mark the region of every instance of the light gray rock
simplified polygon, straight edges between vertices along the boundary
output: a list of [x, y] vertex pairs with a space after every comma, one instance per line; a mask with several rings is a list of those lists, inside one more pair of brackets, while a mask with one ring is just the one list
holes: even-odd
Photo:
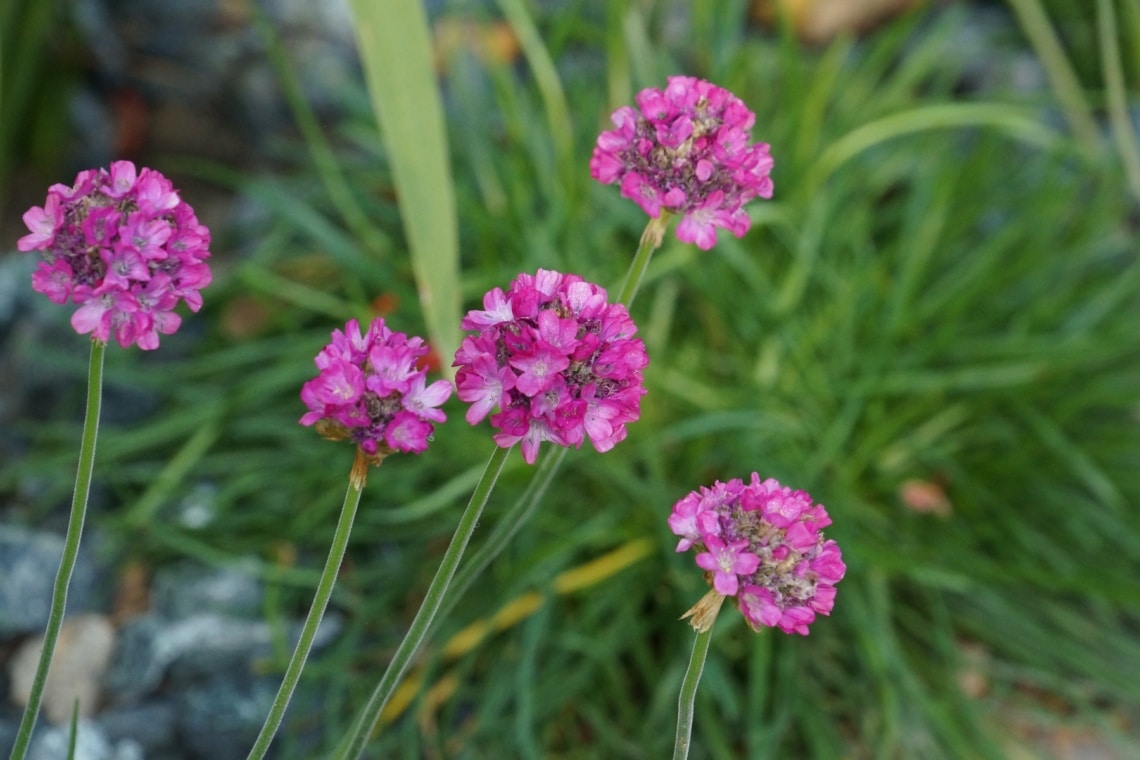
[[[87, 718], [94, 714], [99, 702], [102, 680], [109, 664], [115, 641], [115, 629], [106, 617], [94, 614], [82, 614], [66, 618], [60, 630], [43, 694], [41, 715], [55, 725], [68, 725], [77, 702], [79, 718]], [[17, 649], [9, 664], [10, 695], [13, 702], [22, 707], [28, 703], [43, 644], [41, 635], [28, 640]]]
[[155, 575], [151, 589], [153, 612], [169, 620], [179, 620], [204, 614], [213, 614], [248, 619], [260, 617], [263, 595], [263, 586], [257, 577], [240, 566], [221, 568], [208, 568], [188, 563], [161, 568]]
[[[255, 661], [272, 654], [272, 628], [262, 620], [241, 620], [214, 614], [199, 614], [179, 620], [168, 620], [152, 614], [138, 618], [125, 625], [120, 634], [120, 642], [106, 680], [106, 687], [111, 696], [118, 701], [130, 702], [156, 690], [165, 678], [175, 688], [227, 672], [251, 672]], [[334, 613], [325, 616], [314, 640], [314, 651], [326, 645], [341, 631], [342, 619]], [[286, 642], [291, 649], [299, 636], [300, 622], [292, 625]]]
[[[75, 760], [145, 760], [141, 747], [133, 740], [124, 740], [113, 743], [96, 723], [82, 719], [77, 725], [75, 752], [74, 756]], [[36, 731], [28, 748], [27, 760], [61, 760], [68, 757], [71, 730], [70, 725], [58, 727], [48, 726]]]
[[277, 681], [234, 672], [205, 680], [180, 692], [177, 697], [178, 735], [180, 744], [188, 758], [195, 760], [240, 760], [245, 757], [256, 738], [268, 712], [277, 689]]
[[177, 707], [171, 699], [159, 697], [148, 699], [145, 703], [109, 709], [100, 713], [96, 720], [112, 743], [130, 740], [137, 743], [147, 760], [165, 755], [180, 754], [177, 750]]

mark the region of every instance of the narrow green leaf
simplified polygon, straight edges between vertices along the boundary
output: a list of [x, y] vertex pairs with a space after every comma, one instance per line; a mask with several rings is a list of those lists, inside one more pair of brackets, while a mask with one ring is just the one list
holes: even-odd
[[[433, 68], [426, 15], [419, 0], [389, 0], [383, 3], [352, 0], [359, 48], [367, 86], [388, 155], [410, 251], [413, 271], [429, 336], [439, 355], [448, 357], [459, 347], [460, 302], [457, 215], [441, 99]], [[444, 372], [450, 374], [449, 361], [442, 362]]]

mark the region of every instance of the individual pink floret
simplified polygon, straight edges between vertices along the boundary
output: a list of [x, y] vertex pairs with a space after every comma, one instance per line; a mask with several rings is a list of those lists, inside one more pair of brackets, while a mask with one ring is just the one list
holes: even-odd
[[716, 243], [718, 227], [742, 238], [751, 225], [743, 205], [755, 197], [770, 198], [774, 192], [770, 173], [774, 164], [767, 143], [749, 144], [755, 116], [735, 95], [706, 81], [690, 77], [670, 76], [665, 90], [644, 89], [635, 97], [639, 108], [624, 106], [616, 110], [611, 117], [616, 128], [599, 135], [590, 163], [591, 176], [603, 184], [619, 183], [622, 195], [636, 202], [649, 217], [658, 218], [663, 210], [682, 216], [676, 236], [707, 251]]
[[320, 373], [301, 387], [301, 399], [310, 410], [299, 419], [302, 425], [315, 426], [322, 436], [335, 440], [350, 440], [375, 463], [394, 451], [419, 453], [426, 450], [436, 423], [445, 421], [446, 416], [438, 407], [450, 397], [453, 389], [447, 379], [426, 384], [427, 369], [417, 365], [430, 351], [422, 339], [391, 331], [382, 318], [376, 317], [364, 334], [356, 320], [350, 320], [343, 330], [333, 330], [330, 343], [313, 359]]
[[43, 258], [32, 278], [33, 288], [60, 305], [70, 300], [80, 305], [70, 322], [77, 331], [103, 343], [113, 338], [123, 347], [135, 345], [147, 351], [159, 347], [159, 334], [170, 335], [182, 324], [174, 309], [183, 301], [194, 312], [202, 306], [200, 291], [212, 281], [208, 264], [210, 235], [167, 178], [148, 167], [138, 172], [130, 161], [116, 161], [108, 169], [88, 170], [77, 175], [74, 186], [52, 185], [43, 207], [33, 207], [22, 217], [30, 232], [16, 243], [20, 251], [38, 251]]
[[817, 615], [828, 615], [832, 610], [836, 593], [835, 586], [847, 572], [837, 543], [824, 538], [820, 530], [831, 522], [823, 505], [815, 505], [808, 493], [787, 488], [773, 479], [762, 480], [754, 473], [748, 485], [738, 479], [697, 490], [677, 501], [668, 520], [671, 531], [681, 538], [676, 551], [696, 550], [696, 562], [717, 594], [735, 598], [738, 608], [754, 631], [764, 627], [778, 627], [785, 632], [805, 635]]
[[525, 461], [535, 463], [541, 442], [578, 447], [587, 437], [599, 452], [607, 451], [626, 437], [626, 424], [639, 418], [640, 397], [645, 393], [641, 372], [648, 362], [643, 342], [635, 337], [636, 327], [624, 306], [608, 303], [605, 290], [577, 276], [539, 269], [535, 275], [520, 274], [506, 292], [494, 288], [483, 299], [484, 309], [469, 311], [461, 323], [464, 329], [478, 331], [464, 338], [453, 360], [459, 399], [471, 405], [465, 419], [475, 425], [496, 407], [500, 410], [491, 416], [497, 444], [506, 448], [519, 442]]

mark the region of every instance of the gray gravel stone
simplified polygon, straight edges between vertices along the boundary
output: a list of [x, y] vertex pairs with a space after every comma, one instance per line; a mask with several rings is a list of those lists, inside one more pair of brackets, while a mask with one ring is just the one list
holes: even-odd
[[[177, 698], [178, 736], [188, 758], [195, 760], [243, 760], [255, 740], [272, 703], [278, 685], [275, 679], [259, 678], [235, 672], [228, 675], [210, 678], [180, 692]], [[271, 748], [270, 757], [274, 756]]]
[[[53, 586], [64, 546], [64, 537], [58, 534], [28, 529], [17, 526], [0, 524], [0, 639], [41, 632], [45, 626], [49, 615]], [[101, 575], [89, 552], [81, 545], [68, 595], [68, 613], [93, 609], [101, 580]]]
[[177, 754], [176, 730], [177, 726], [177, 709], [173, 700], [166, 698], [152, 698], [143, 704], [112, 708], [98, 715], [97, 722], [111, 741], [116, 743], [129, 739], [137, 743], [148, 760], [160, 756]]
[[[134, 741], [129, 739], [113, 743], [99, 725], [90, 721], [78, 721], [74, 760], [145, 760], [141, 747]], [[61, 760], [67, 757], [70, 738], [70, 726], [54, 727], [49, 726], [36, 731], [28, 748], [27, 760]]]
[[205, 568], [187, 562], [162, 569], [155, 574], [151, 591], [153, 612], [172, 621], [209, 613], [248, 619], [260, 617], [264, 589], [259, 579], [239, 566], [223, 568]]

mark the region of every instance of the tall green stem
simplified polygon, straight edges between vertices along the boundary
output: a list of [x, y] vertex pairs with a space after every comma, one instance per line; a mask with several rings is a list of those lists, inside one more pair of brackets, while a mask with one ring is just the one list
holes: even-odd
[[85, 519], [92, 478], [101, 406], [105, 344], [93, 339], [90, 360], [87, 403], [75, 487], [63, 553], [55, 580], [51, 605], [41, 653], [28, 701], [9, 760], [22, 760], [26, 755], [40, 707], [48, 674], [65, 613], [68, 589], [76, 561]]
[[355, 458], [340, 516], [326, 562], [318, 583], [314, 599], [282, 681], [265, 722], [248, 756], [249, 760], [259, 760], [264, 757], [280, 725], [306, 662], [319, 626], [327, 607], [347, 546], [365, 482], [368, 464], [363, 452], [357, 449]]
[[359, 757], [379, 716], [405, 673], [413, 657], [426, 635], [434, 617], [442, 604], [450, 583], [485, 505], [512, 448], [496, 448], [492, 454], [464, 512], [438, 569], [426, 593], [420, 608], [376, 688], [355, 722], [348, 737], [342, 743], [339, 758], [352, 758]]
[[685, 760], [689, 752], [696, 694], [712, 636], [712, 626], [696, 635], [688, 667], [682, 683], [678, 705], [678, 718], [675, 739], [674, 760]]
[[501, 517], [477, 550], [463, 564], [451, 588], [447, 602], [441, 610], [441, 616], [446, 616], [456, 601], [464, 596], [484, 569], [498, 556], [518, 531], [529, 519], [547, 491], [569, 450], [565, 447], [559, 447], [544, 456], [525, 491]]

